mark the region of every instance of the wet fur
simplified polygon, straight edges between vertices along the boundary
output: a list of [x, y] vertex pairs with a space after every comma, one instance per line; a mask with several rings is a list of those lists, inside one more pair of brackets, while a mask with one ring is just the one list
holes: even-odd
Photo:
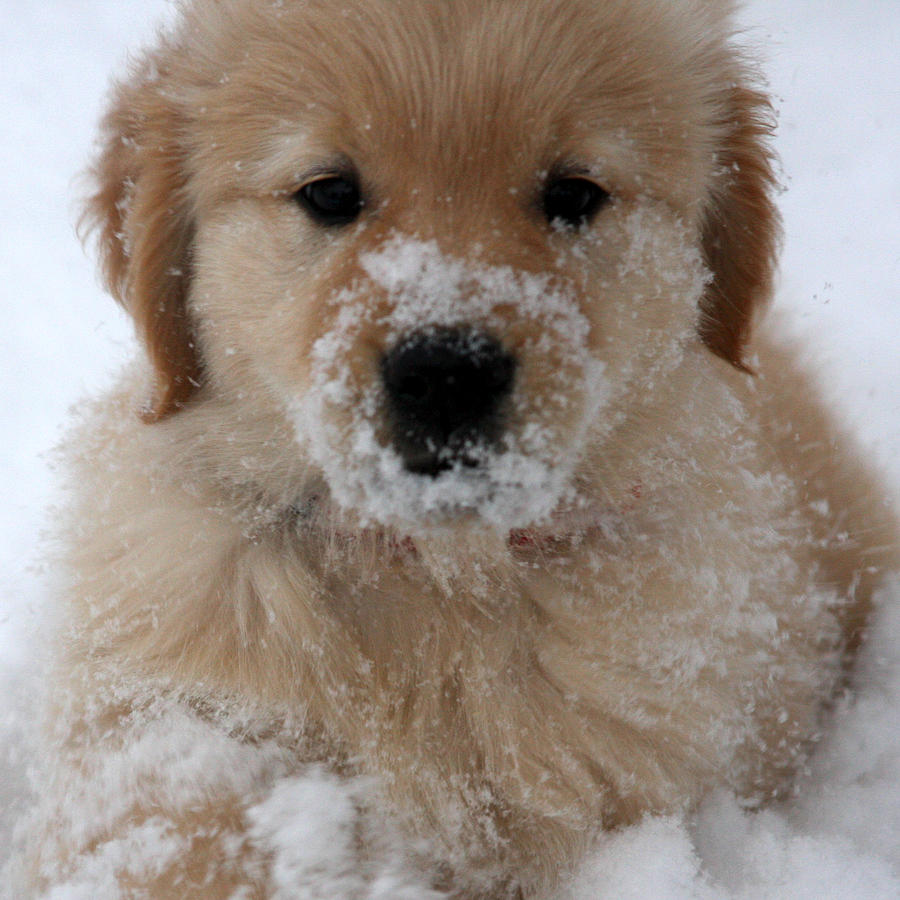
[[[154, 897], [273, 896], [272, 860], [246, 813], [282, 778], [323, 762], [340, 777], [377, 776], [375, 808], [360, 804], [360, 872], [379, 854], [379, 816], [391, 815], [433, 887], [458, 897], [544, 896], [587, 849], [596, 831], [694, 805], [709, 787], [725, 784], [757, 804], [786, 792], [862, 634], [874, 590], [897, 559], [896, 532], [881, 489], [831, 423], [808, 380], [772, 325], [754, 328], [770, 296], [778, 238], [767, 101], [728, 38], [727, 9], [701, 0], [487, 0], [368, 2], [277, 4], [208, 0], [187, 5], [181, 26], [158, 43], [114, 93], [85, 223], [96, 232], [108, 287], [134, 318], [147, 359], [85, 412], [68, 450], [75, 494], [63, 527], [71, 584], [56, 676], [45, 829], [36, 829], [30, 865], [34, 885], [64, 882], [96, 848], [161, 815], [184, 840], [185, 851], [161, 872], [121, 875], [122, 889]], [[564, 343], [549, 347], [552, 366], [532, 352], [539, 326], [506, 297], [504, 338], [523, 358], [522, 419], [547, 407], [581, 502], [564, 501], [548, 523], [511, 522], [511, 533], [466, 521], [365, 523], [332, 501], [321, 468], [297, 439], [283, 397], [311, 390], [315, 341], [337, 329], [342, 290], [378, 311], [394, 301], [359, 262], [401, 234], [471, 266], [550, 277], [590, 323], [588, 349], [605, 361], [611, 399], [587, 425], [554, 405], [553, 368], [574, 367]], [[173, 703], [238, 742], [247, 773], [195, 795], [168, 791], [153, 770], [129, 775], [130, 798], [117, 813], [67, 825], [64, 798], [76, 785], [89, 794], [97, 745], [125, 753]], [[317, 230], [290, 201], [300, 170], [337, 152], [352, 159], [374, 199], [371, 218], [338, 237]], [[550, 230], [531, 201], [543, 172], [562, 160], [591, 163], [615, 200], [598, 218], [596, 240]], [[367, 386], [387, 334], [376, 317], [333, 363]], [[649, 236], [650, 254], [628, 267], [636, 221]], [[586, 410], [583, 385], [572, 383], [571, 407]], [[669, 296], [697, 289], [697, 304], [680, 306]], [[352, 410], [335, 410], [337, 424], [353, 425]]]

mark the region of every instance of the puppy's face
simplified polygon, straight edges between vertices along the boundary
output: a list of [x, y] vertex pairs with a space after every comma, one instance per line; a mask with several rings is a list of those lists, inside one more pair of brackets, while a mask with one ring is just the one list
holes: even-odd
[[[170, 266], [176, 314], [156, 313], [157, 367], [170, 386], [199, 381], [231, 410], [226, 428], [273, 420], [289, 424], [261, 450], [261, 474], [292, 454], [310, 460], [299, 494], [315, 471], [339, 505], [360, 519], [411, 528], [473, 521], [507, 529], [545, 519], [593, 479], [586, 451], [609, 439], [629, 409], [646, 403], [698, 333], [718, 353], [738, 363], [750, 309], [767, 288], [771, 238], [764, 152], [750, 139], [761, 130], [735, 96], [737, 75], [717, 37], [723, 27], [703, 4], [551, 2], [370, 2], [335, 5], [316, 1], [281, 5], [197, 3], [180, 35], [158, 55], [157, 115], [178, 148], [165, 158], [182, 207], [154, 213], [169, 233], [156, 245], [177, 245], [190, 266]], [[142, 236], [152, 229], [137, 197], [121, 226]], [[734, 239], [724, 218], [731, 214], [769, 237]], [[122, 101], [148, 105], [146, 82]], [[131, 273], [129, 304], [135, 309], [139, 277]], [[169, 413], [191, 391], [170, 391]], [[188, 330], [194, 349], [173, 348]], [[742, 151], [756, 170], [741, 173]], [[131, 268], [141, 260], [132, 238]], [[738, 285], [739, 268], [752, 273]]]

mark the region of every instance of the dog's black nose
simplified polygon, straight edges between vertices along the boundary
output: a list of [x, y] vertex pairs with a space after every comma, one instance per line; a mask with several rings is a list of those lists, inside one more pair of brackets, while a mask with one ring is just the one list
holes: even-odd
[[456, 464], [477, 466], [479, 452], [496, 440], [502, 431], [500, 416], [502, 404], [512, 390], [515, 362], [496, 340], [481, 332], [452, 328], [442, 328], [414, 333], [401, 341], [382, 359], [382, 375], [388, 402], [394, 444], [409, 471], [434, 476]]

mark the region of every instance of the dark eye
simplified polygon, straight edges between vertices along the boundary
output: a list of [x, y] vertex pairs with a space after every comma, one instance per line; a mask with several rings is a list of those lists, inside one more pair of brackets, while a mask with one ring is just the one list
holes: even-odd
[[578, 177], [563, 177], [550, 182], [545, 188], [542, 200], [544, 214], [550, 223], [559, 223], [572, 227], [578, 227], [587, 222], [610, 200], [610, 194], [590, 180]]
[[349, 224], [357, 218], [363, 205], [360, 189], [354, 178], [347, 176], [333, 176], [310, 182], [299, 189], [294, 196], [299, 205], [319, 224], [326, 226], [339, 226]]

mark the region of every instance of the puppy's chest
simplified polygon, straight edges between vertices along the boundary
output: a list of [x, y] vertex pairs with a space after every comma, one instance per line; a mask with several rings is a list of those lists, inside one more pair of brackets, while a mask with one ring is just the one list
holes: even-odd
[[[641, 779], [645, 796], [663, 807], [680, 785], [726, 767], [737, 746], [750, 739], [764, 710], [777, 706], [779, 687], [754, 677], [762, 664], [782, 666], [785, 692], [808, 680], [810, 661], [784, 652], [787, 631], [817, 627], [809, 613], [819, 602], [808, 595], [814, 578], [788, 551], [799, 534], [767, 527], [761, 535], [717, 507], [676, 515], [671, 505], [659, 509], [642, 491], [634, 491], [629, 506], [611, 507], [578, 537], [534, 533], [509, 542], [500, 558], [473, 550], [448, 562], [405, 547], [373, 578], [330, 583], [342, 634], [358, 655], [360, 669], [338, 671], [342, 660], [324, 659], [349, 704], [336, 697], [321, 710], [346, 741], [401, 792], [451, 793], [472, 798], [498, 795], [541, 814], [591, 818], [613, 795], [627, 809], [629, 786]], [[758, 718], [742, 714], [748, 707], [760, 710]]]

